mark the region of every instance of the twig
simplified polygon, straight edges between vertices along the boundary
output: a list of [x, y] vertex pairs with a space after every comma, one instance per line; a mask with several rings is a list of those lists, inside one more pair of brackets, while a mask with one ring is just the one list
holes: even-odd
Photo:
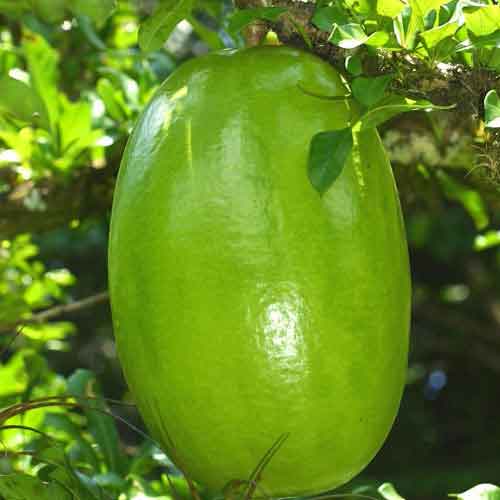
[[0, 325], [0, 334], [11, 333], [19, 327], [24, 325], [33, 324], [39, 324], [61, 316], [82, 310], [91, 307], [109, 300], [109, 293], [105, 291], [68, 304], [59, 305], [33, 314], [29, 317], [6, 325]]

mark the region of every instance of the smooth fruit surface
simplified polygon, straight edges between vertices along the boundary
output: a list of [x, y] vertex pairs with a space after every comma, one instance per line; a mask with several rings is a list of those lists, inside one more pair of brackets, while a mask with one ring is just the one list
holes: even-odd
[[211, 490], [220, 490], [229, 480], [246, 479], [269, 448], [284, 432], [290, 435], [264, 471], [261, 484], [265, 492], [283, 496], [325, 491], [349, 480], [371, 460], [383, 442], [395, 418], [404, 385], [407, 356], [410, 303], [409, 267], [404, 229], [391, 169], [375, 129], [358, 134], [356, 151], [330, 189], [321, 198], [307, 179], [308, 144], [317, 132], [347, 127], [352, 111], [348, 102], [321, 99], [313, 94], [337, 96], [347, 93], [335, 69], [314, 56], [286, 47], [263, 47], [210, 54], [187, 62], [165, 81], [145, 110], [132, 135], [123, 158], [113, 206], [109, 260], [111, 301], [118, 352], [129, 384], [148, 427], [178, 465], [194, 479]]

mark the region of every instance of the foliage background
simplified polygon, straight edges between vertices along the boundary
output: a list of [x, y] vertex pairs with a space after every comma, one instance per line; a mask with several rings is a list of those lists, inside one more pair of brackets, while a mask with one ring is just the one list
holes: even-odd
[[135, 118], [161, 81], [178, 65], [209, 50], [255, 43], [271, 28], [276, 39], [316, 52], [342, 71], [355, 96], [369, 111], [388, 103], [383, 99], [425, 99], [435, 104], [456, 106], [452, 111], [413, 112], [381, 120], [379, 128], [392, 161], [402, 199], [410, 248], [414, 286], [412, 340], [407, 386], [398, 419], [384, 447], [369, 467], [344, 490], [397, 499], [389, 490], [375, 491], [382, 482], [391, 481], [405, 498], [434, 499], [484, 483], [500, 483], [498, 384], [500, 369], [500, 256], [499, 135], [500, 8], [492, 2], [422, 0], [361, 2], [347, 0], [309, 4], [276, 1], [271, 5], [242, 0], [236, 13], [230, 3], [217, 0], [182, 1], [128, 1], [0, 0], [0, 409], [0, 497], [10, 500], [30, 498], [133, 499], [187, 497], [189, 487], [162, 452], [148, 438], [125, 385], [115, 353], [107, 297], [106, 258], [110, 203], [121, 154]]

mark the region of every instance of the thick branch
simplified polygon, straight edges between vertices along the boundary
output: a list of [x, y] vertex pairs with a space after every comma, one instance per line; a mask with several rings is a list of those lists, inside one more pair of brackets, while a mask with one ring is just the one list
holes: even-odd
[[[470, 68], [456, 64], [435, 64], [418, 58], [403, 50], [396, 52], [378, 50], [376, 57], [372, 54], [362, 58], [364, 66], [363, 71], [364, 75], [394, 74], [394, 90], [411, 97], [426, 98], [437, 104], [456, 104], [458, 113], [475, 118], [482, 113], [482, 101], [487, 91], [496, 88], [500, 93], [500, 76], [494, 71], [481, 68]], [[287, 7], [287, 11], [276, 23], [268, 23], [269, 28], [275, 32], [282, 43], [307, 48], [307, 44], [298, 31], [297, 26], [301, 27], [311, 42], [313, 52], [327, 60], [341, 72], [345, 72], [345, 58], [355, 53], [364, 54], [365, 48], [361, 47], [351, 50], [344, 50], [328, 42], [329, 33], [319, 29], [311, 23], [315, 8], [315, 2], [295, 0], [272, 0], [272, 6]]]
[[11, 333], [21, 326], [32, 324], [40, 324], [59, 317], [89, 308], [108, 301], [109, 299], [109, 293], [105, 291], [71, 303], [55, 306], [51, 308], [40, 311], [27, 318], [8, 325], [0, 325], [0, 334]]

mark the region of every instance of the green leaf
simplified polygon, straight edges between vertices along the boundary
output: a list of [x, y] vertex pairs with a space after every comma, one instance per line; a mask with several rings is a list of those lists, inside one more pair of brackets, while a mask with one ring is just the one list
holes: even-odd
[[486, 95], [484, 100], [485, 116], [485, 123], [486, 127], [493, 128], [500, 128], [500, 99], [496, 91], [497, 90], [490, 90]]
[[406, 4], [401, 0], [378, 0], [376, 8], [377, 14], [388, 17], [393, 18], [399, 15], [404, 8]]
[[437, 12], [442, 5], [448, 2], [448, 0], [409, 0], [411, 11], [408, 28], [405, 37], [405, 47], [410, 49], [414, 48], [417, 36], [418, 33], [425, 30], [425, 26], [424, 21], [425, 17], [430, 11], [434, 10]]
[[435, 28], [426, 31], [420, 34], [420, 36], [424, 41], [427, 48], [431, 48], [435, 47], [438, 43], [447, 38], [453, 36], [459, 27], [458, 22], [454, 21], [453, 22], [449, 22]]
[[348, 56], [345, 61], [345, 69], [351, 74], [355, 76], [358, 76], [362, 74], [363, 70], [361, 58], [357, 55], [352, 55], [354, 56]]
[[390, 483], [384, 483], [377, 490], [380, 494], [385, 500], [406, 500], [398, 494], [394, 486]]
[[73, 103], [62, 98], [63, 104], [59, 122], [60, 134], [61, 160], [54, 165], [62, 170], [72, 167], [77, 157], [86, 149], [94, 145], [102, 135], [101, 131], [92, 128], [92, 124], [91, 107], [89, 103], [82, 100]]
[[352, 92], [357, 101], [369, 108], [381, 100], [384, 96], [387, 86], [392, 79], [392, 75], [384, 75], [376, 77], [361, 77], [355, 78], [352, 84]]
[[480, 484], [464, 492], [457, 494], [451, 494], [448, 496], [457, 498], [460, 500], [500, 500], [500, 488], [492, 484]]
[[348, 23], [348, 18], [344, 10], [336, 5], [316, 9], [312, 18], [312, 23], [322, 31], [330, 31], [334, 24], [343, 25]]
[[93, 20], [98, 25], [102, 25], [113, 12], [117, 5], [116, 0], [73, 0], [67, 3], [75, 15], [82, 15], [87, 16]]
[[381, 31], [377, 31], [369, 35], [366, 34], [363, 28], [360, 24], [350, 23], [349, 24], [339, 25], [335, 25], [328, 39], [330, 43], [331, 43], [345, 49], [352, 49], [365, 44], [373, 46], [383, 46], [389, 39], [389, 35], [385, 32]]
[[75, 328], [73, 324], [69, 322], [51, 322], [44, 324], [36, 324], [28, 325], [23, 328], [23, 336], [30, 339], [45, 342], [52, 340], [63, 340], [75, 332]]
[[346, 0], [343, 2], [349, 10], [364, 17], [368, 17], [375, 14], [375, 6], [376, 0]]
[[423, 100], [417, 101], [399, 96], [390, 96], [381, 102], [381, 105], [366, 112], [360, 119], [360, 129], [362, 130], [370, 128], [375, 128], [388, 120], [400, 114], [405, 112], [421, 110], [421, 111], [444, 110], [452, 109], [455, 105], [447, 106], [440, 106], [434, 105], [428, 101]]
[[365, 43], [366, 45], [374, 47], [382, 47], [386, 45], [389, 41], [390, 37], [388, 33], [384, 31], [376, 31], [370, 35], [367, 39]]
[[468, 7], [463, 9], [466, 27], [476, 36], [483, 36], [488, 35], [500, 29], [500, 7], [497, 5], [484, 5], [486, 6], [474, 7]]
[[0, 493], [5, 499], [12, 500], [26, 500], [30, 499], [45, 500], [72, 500], [72, 494], [55, 483], [45, 483], [35, 477], [23, 474], [0, 475]]
[[241, 31], [244, 27], [256, 20], [261, 19], [271, 21], [276, 21], [279, 17], [288, 10], [284, 7], [260, 7], [262, 8], [242, 9], [237, 10], [229, 17], [227, 30], [232, 35], [234, 35]]
[[29, 11], [32, 7], [30, 0], [0, 0], [0, 13], [16, 17], [20, 16], [24, 13]]
[[480, 251], [488, 249], [500, 245], [500, 231], [492, 230], [485, 233], [476, 236], [474, 243], [474, 248], [476, 251]]
[[32, 88], [36, 92], [43, 103], [42, 123], [54, 133], [56, 132], [59, 115], [59, 99], [57, 86], [58, 76], [58, 53], [46, 42], [44, 38], [33, 33], [30, 33], [23, 38], [23, 47], [26, 57], [31, 80]]
[[86, 16], [78, 15], [76, 17], [78, 23], [78, 27], [85, 36], [90, 44], [97, 49], [102, 51], [107, 50], [107, 47], [103, 40], [100, 38], [90, 18]]
[[117, 90], [108, 78], [100, 78], [97, 83], [97, 93], [104, 103], [107, 111], [112, 118], [120, 123], [127, 119], [128, 111], [126, 103], [122, 95], [118, 89]]
[[68, 414], [60, 413], [46, 413], [44, 421], [44, 426], [64, 433], [68, 435], [78, 447], [86, 463], [92, 466], [95, 472], [99, 470], [99, 462], [96, 454], [92, 446], [87, 442], [78, 426], [71, 420]]
[[60, 485], [65, 487], [65, 491], [71, 492], [71, 499], [86, 500], [97, 500], [102, 498], [97, 488], [89, 482], [86, 476], [75, 471], [66, 455], [62, 446], [57, 445], [48, 447], [37, 453], [34, 459], [44, 465], [38, 472], [38, 477], [46, 483]]
[[54, 23], [62, 21], [64, 19], [65, 11], [67, 4], [67, 0], [34, 0], [33, 7], [37, 15], [42, 19], [50, 23]]
[[447, 3], [450, 0], [410, 0], [410, 5], [415, 11], [418, 15], [422, 17], [422, 18], [432, 10], [438, 11], [441, 6]]
[[457, 181], [440, 169], [436, 174], [436, 176], [442, 187], [447, 198], [461, 203], [464, 208], [473, 220], [477, 229], [480, 230], [484, 229], [489, 223], [489, 219], [486, 206], [479, 192]]
[[27, 122], [33, 121], [34, 117], [43, 113], [43, 104], [36, 93], [31, 87], [22, 81], [6, 76], [0, 77], [0, 112], [6, 113], [14, 117]]
[[458, 43], [456, 48], [456, 52], [468, 51], [479, 48], [494, 47], [500, 47], [500, 29], [488, 35], [482, 36], [476, 36], [472, 33], [470, 33], [470, 37]]
[[200, 38], [212, 50], [220, 50], [224, 48], [224, 44], [216, 31], [211, 30], [201, 23], [193, 16], [187, 16], [188, 21], [192, 26], [196, 33]]
[[[89, 431], [91, 433], [103, 454], [107, 465], [111, 471], [119, 473], [124, 470], [126, 457], [122, 452], [120, 448], [119, 438], [113, 417], [104, 413], [106, 409], [105, 405], [102, 399], [90, 399], [92, 400], [81, 399], [80, 401], [84, 407], [84, 412], [87, 418]], [[100, 393], [95, 376], [91, 371], [87, 370], [79, 369], [68, 379], [68, 392], [77, 398], [92, 397], [100, 398]]]
[[352, 149], [353, 141], [351, 128], [317, 133], [313, 138], [310, 145], [308, 165], [308, 176], [310, 181], [313, 186], [321, 195], [325, 193], [341, 173]]
[[140, 26], [138, 38], [139, 44], [142, 50], [146, 52], [152, 51], [160, 49], [180, 21], [184, 19], [190, 14], [194, 4], [194, 0], [166, 0], [161, 2], [151, 16], [144, 22]]
[[337, 45], [343, 48], [350, 49], [363, 45], [368, 38], [368, 35], [364, 31], [361, 25], [352, 23], [342, 25], [335, 25], [328, 39], [330, 43]]

